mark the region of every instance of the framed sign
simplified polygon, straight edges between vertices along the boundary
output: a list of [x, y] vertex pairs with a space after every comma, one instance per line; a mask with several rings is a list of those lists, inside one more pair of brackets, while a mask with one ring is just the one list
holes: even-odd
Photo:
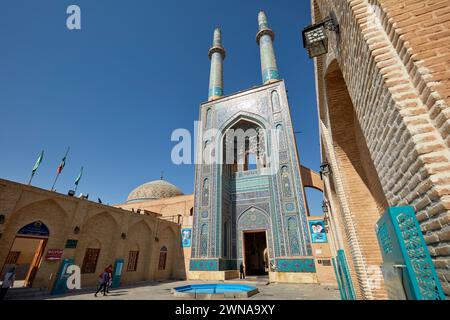
[[18, 234], [22, 235], [37, 236], [48, 237], [49, 235], [49, 231], [47, 227], [43, 222], [39, 221], [35, 221], [35, 222], [29, 224], [21, 228], [18, 232]]
[[191, 242], [192, 230], [191, 228], [184, 228], [186, 229], [182, 229], [181, 233], [182, 239], [182, 247], [189, 247], [191, 246]]
[[66, 243], [65, 248], [76, 248], [77, 246], [78, 240], [70, 239], [68, 239]]
[[56, 261], [61, 259], [63, 253], [63, 249], [48, 249], [45, 259], [49, 261]]
[[310, 220], [309, 222], [311, 237], [313, 243], [326, 243], [327, 241], [327, 235], [325, 231], [324, 221], [322, 220]]

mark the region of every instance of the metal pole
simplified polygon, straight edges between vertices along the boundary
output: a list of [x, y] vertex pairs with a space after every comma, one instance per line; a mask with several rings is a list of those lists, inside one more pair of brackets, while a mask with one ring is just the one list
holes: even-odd
[[[53, 191], [55, 191], [54, 188], [55, 185], [59, 176], [60, 172], [57, 172], [55, 179], [52, 186], [50, 190]], [[68, 148], [63, 159], [64, 159], [65, 162], [67, 156], [70, 149], [70, 147], [68, 147]]]
[[50, 190], [53, 191], [54, 191], [54, 187], [56, 183], [59, 176], [59, 172], [57, 172], [57, 173], [54, 180], [53, 184]]
[[29, 180], [28, 185], [30, 185], [34, 176], [35, 172], [32, 172], [31, 176]]

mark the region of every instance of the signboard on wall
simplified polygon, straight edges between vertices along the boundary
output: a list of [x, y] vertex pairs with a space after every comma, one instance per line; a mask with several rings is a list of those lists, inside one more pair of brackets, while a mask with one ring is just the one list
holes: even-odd
[[327, 235], [325, 231], [324, 221], [322, 220], [311, 220], [309, 221], [310, 231], [313, 244], [314, 243], [326, 243], [327, 241]]
[[63, 249], [48, 249], [47, 253], [45, 257], [46, 260], [51, 261], [56, 261], [61, 259], [63, 253]]
[[182, 241], [182, 247], [190, 247], [191, 245], [192, 229], [190, 228], [184, 228], [186, 229], [182, 229], [181, 233]]
[[68, 239], [66, 243], [65, 248], [76, 248], [77, 246], [78, 240], [70, 239]]
[[22, 235], [37, 236], [48, 237], [49, 235], [49, 231], [46, 225], [40, 221], [36, 221], [34, 222], [29, 224], [21, 228], [18, 232], [18, 234]]

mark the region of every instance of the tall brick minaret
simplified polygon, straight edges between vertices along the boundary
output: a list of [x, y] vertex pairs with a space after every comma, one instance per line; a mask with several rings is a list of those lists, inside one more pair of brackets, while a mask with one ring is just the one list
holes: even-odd
[[275, 53], [274, 54], [273, 43], [275, 34], [269, 26], [265, 12], [261, 10], [258, 15], [258, 20], [259, 30], [256, 36], [256, 40], [260, 47], [261, 68], [263, 83], [266, 84], [281, 80], [281, 79], [276, 62]]
[[210, 77], [209, 88], [208, 101], [214, 100], [220, 98], [223, 94], [223, 61], [225, 58], [225, 50], [222, 45], [221, 32], [220, 28], [215, 28], [214, 33], [213, 44], [209, 51], [209, 57], [211, 61]]

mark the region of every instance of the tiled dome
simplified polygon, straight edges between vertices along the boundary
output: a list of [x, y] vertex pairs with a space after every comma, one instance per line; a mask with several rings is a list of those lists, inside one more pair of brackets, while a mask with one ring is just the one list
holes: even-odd
[[146, 183], [134, 189], [129, 195], [126, 202], [128, 203], [149, 200], [155, 200], [163, 198], [168, 198], [183, 195], [182, 191], [174, 185], [166, 181], [161, 179], [162, 180], [157, 180]]

